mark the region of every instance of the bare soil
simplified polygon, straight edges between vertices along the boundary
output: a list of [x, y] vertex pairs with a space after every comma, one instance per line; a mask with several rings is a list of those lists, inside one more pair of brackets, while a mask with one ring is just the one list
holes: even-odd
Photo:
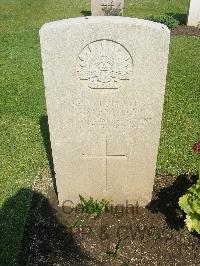
[[172, 30], [171, 31], [172, 36], [177, 35], [195, 36], [200, 36], [200, 28], [194, 27], [189, 27], [185, 25], [181, 25], [176, 28]]
[[69, 209], [58, 207], [56, 192], [50, 187], [46, 196], [34, 190], [32, 202], [22, 242], [22, 248], [18, 260], [18, 265], [64, 265], [111, 265], [115, 266], [120, 265], [149, 265], [200, 265], [200, 238], [197, 234], [188, 232], [187, 228], [184, 227], [184, 215], [177, 203], [179, 198], [186, 190], [190, 185], [194, 183], [197, 177], [193, 176], [181, 176], [177, 177], [169, 176], [160, 176], [155, 179], [153, 198], [150, 204], [145, 208], [134, 206], [122, 211], [119, 207], [112, 209], [112, 213], [104, 213], [99, 217], [95, 217], [73, 211], [69, 214]]

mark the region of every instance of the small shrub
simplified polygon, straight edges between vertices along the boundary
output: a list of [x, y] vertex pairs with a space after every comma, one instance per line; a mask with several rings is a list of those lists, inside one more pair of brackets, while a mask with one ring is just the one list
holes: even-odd
[[177, 20], [171, 16], [167, 16], [166, 15], [162, 16], [150, 16], [146, 17], [146, 19], [151, 21], [158, 22], [158, 23], [165, 24], [169, 29], [173, 29], [177, 27], [179, 24], [178, 20]]
[[104, 211], [108, 211], [109, 209], [109, 205], [110, 205], [108, 201], [104, 199], [100, 200], [101, 201], [95, 200], [91, 197], [90, 197], [88, 201], [84, 199], [81, 195], [79, 195], [80, 201], [81, 202], [77, 205], [78, 211], [79, 209], [82, 213], [93, 214], [96, 216], [98, 216]]
[[[189, 188], [186, 194], [179, 199], [179, 206], [183, 209], [186, 214], [186, 217], [185, 222], [187, 227], [189, 231], [193, 231], [195, 230], [199, 235], [200, 233], [200, 162], [199, 165], [199, 177], [196, 184], [195, 184]], [[200, 153], [200, 141], [193, 145], [193, 151], [197, 153]]]
[[200, 180], [198, 180], [196, 184], [189, 188], [186, 194], [179, 199], [179, 205], [184, 211], [186, 213], [186, 217], [185, 222], [187, 227], [190, 232], [195, 230], [196, 232], [200, 234]]

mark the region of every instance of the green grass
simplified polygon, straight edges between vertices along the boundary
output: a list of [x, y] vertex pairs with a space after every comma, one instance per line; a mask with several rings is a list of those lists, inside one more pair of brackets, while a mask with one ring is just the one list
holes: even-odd
[[[46, 153], [40, 125], [41, 123], [44, 132], [43, 120], [46, 113], [38, 31], [45, 22], [64, 18], [82, 16], [81, 12], [90, 10], [89, 1], [71, 0], [0, 0], [0, 7], [0, 116], [0, 128], [1, 132], [0, 141], [0, 180], [0, 204], [1, 208], [0, 225], [0, 265], [14, 265], [19, 249], [25, 221], [31, 198], [31, 186], [36, 177], [40, 176], [44, 173], [50, 172], [48, 158]], [[200, 42], [199, 38], [191, 37], [174, 37], [171, 42], [170, 57], [162, 132], [160, 149], [157, 167], [158, 173], [169, 173], [176, 174], [188, 172], [195, 172], [197, 159], [192, 152], [190, 147], [198, 137], [199, 120], [198, 99], [199, 99], [200, 65], [199, 61]], [[149, 15], [158, 15], [168, 13], [178, 14], [182, 19], [187, 13], [188, 1], [171, 0], [170, 4], [165, 0], [144, 1], [138, 0], [127, 0], [126, 5], [126, 15], [138, 17], [145, 17]]]
[[189, 37], [179, 36], [171, 39], [170, 51], [167, 82], [161, 136], [160, 147], [157, 165], [157, 173], [169, 173], [175, 175], [185, 173], [195, 173], [198, 167], [198, 154], [194, 154], [191, 147], [196, 140], [200, 139], [200, 132], [199, 128], [200, 118], [200, 108], [199, 103], [200, 95], [200, 91], [199, 87], [200, 83], [200, 37]]
[[147, 16], [156, 15], [174, 14], [177, 17], [182, 21], [184, 19], [185, 21], [188, 12], [189, 4], [189, 0], [138, 0], [126, 0], [125, 13], [126, 16], [134, 16], [139, 18], [143, 18]]

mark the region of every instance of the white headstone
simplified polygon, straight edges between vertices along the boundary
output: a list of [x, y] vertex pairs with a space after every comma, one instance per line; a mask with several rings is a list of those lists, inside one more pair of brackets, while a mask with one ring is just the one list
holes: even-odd
[[124, 5], [124, 0], [91, 0], [91, 11], [93, 16], [115, 15], [123, 15]]
[[200, 27], [200, 0], [191, 0], [190, 3], [189, 13], [188, 17], [188, 21], [187, 25], [190, 26]]
[[125, 17], [83, 17], [64, 20], [45, 24], [40, 31], [42, 57], [46, 94], [46, 98], [52, 150], [57, 183], [58, 196], [60, 205], [66, 200], [70, 200], [77, 204], [80, 194], [86, 198], [91, 196], [96, 199], [108, 199], [114, 204], [122, 204], [127, 201], [132, 204], [138, 202], [142, 207], [151, 200], [154, 180], [159, 142], [167, 68], [170, 33], [166, 26], [153, 22]]

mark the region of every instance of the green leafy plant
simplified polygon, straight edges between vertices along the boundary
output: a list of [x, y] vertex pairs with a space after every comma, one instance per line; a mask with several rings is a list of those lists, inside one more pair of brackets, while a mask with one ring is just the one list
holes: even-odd
[[[179, 206], [183, 209], [186, 214], [186, 217], [185, 222], [187, 227], [190, 232], [192, 231], [196, 231], [199, 235], [200, 233], [200, 163], [199, 165], [199, 177], [196, 184], [195, 184], [189, 188], [186, 194], [182, 196], [179, 200]], [[200, 141], [193, 145], [193, 150], [198, 153], [200, 153]]]
[[99, 200], [95, 200], [91, 197], [90, 196], [89, 200], [84, 199], [84, 197], [80, 195], [79, 194], [80, 202], [77, 206], [77, 209], [81, 211], [82, 213], [93, 214], [96, 216], [98, 216], [104, 211], [108, 211], [110, 206], [109, 201], [105, 200], [106, 199]]
[[163, 24], [165, 24], [169, 29], [173, 29], [177, 27], [179, 24], [178, 20], [177, 20], [171, 16], [164, 15], [162, 16], [149, 16], [145, 18], [145, 19], [156, 22]]

